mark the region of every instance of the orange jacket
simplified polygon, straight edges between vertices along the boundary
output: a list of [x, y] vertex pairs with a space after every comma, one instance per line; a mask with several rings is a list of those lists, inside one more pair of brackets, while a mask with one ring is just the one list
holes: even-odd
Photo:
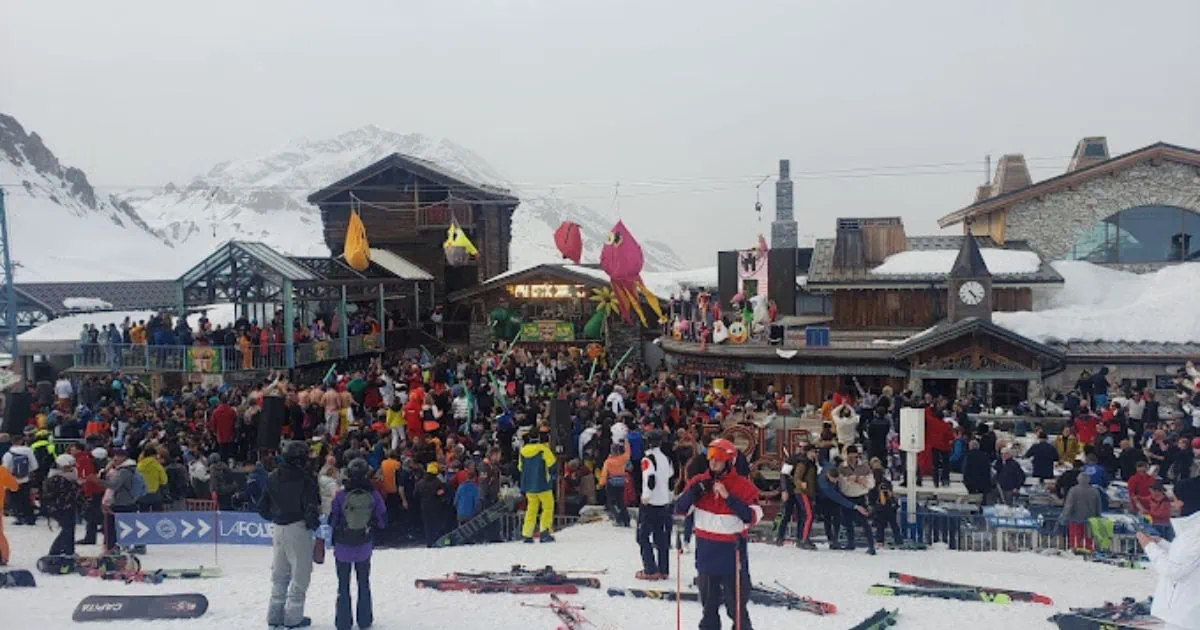
[[626, 474], [626, 467], [630, 457], [627, 451], [619, 455], [610, 455], [605, 461], [601, 469], [597, 480], [599, 484], [604, 485], [608, 477], [613, 476], [620, 476]]

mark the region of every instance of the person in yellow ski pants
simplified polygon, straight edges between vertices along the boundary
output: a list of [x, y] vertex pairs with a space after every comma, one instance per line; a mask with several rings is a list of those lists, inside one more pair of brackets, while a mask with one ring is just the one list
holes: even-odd
[[[525, 495], [527, 504], [522, 530], [523, 542], [532, 543], [535, 524], [540, 533], [540, 542], [551, 542], [555, 539], [552, 534], [554, 507], [554, 497], [552, 477], [552, 471], [557, 459], [549, 447], [549, 427], [541, 424], [534, 441], [522, 447], [518, 461], [522, 491]], [[538, 516], [540, 510], [540, 522]]]

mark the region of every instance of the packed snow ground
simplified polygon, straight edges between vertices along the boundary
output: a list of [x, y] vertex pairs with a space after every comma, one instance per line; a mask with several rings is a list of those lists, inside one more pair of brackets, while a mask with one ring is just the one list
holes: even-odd
[[[750, 614], [756, 628], [846, 629], [882, 607], [901, 609], [897, 628], [974, 630], [1054, 627], [1045, 620], [1056, 610], [1097, 604], [1126, 596], [1147, 597], [1154, 587], [1153, 573], [1027, 553], [928, 551], [882, 551], [874, 558], [860, 552], [809, 552], [754, 543], [749, 550], [751, 574], [757, 583], [781, 582], [800, 593], [838, 605], [838, 614], [826, 616], [751, 605]], [[587, 606], [583, 614], [600, 628], [665, 629], [675, 627], [675, 603], [608, 597], [607, 587], [674, 589], [675, 582], [640, 582], [632, 577], [640, 565], [634, 530], [598, 523], [563, 530], [556, 543], [527, 545], [519, 543], [439, 549], [379, 550], [371, 561], [375, 628], [417, 630], [551, 629], [558, 621], [550, 610], [520, 606], [521, 602], [546, 603], [548, 595], [470, 594], [417, 590], [414, 579], [436, 577], [457, 570], [505, 570], [517, 562], [534, 568], [550, 564], [560, 569], [609, 569], [601, 578], [604, 589], [583, 589], [569, 599]], [[270, 548], [265, 546], [221, 547], [218, 563], [225, 575], [217, 579], [168, 581], [159, 585], [131, 584], [74, 576], [37, 575], [37, 590], [0, 590], [3, 627], [51, 630], [77, 627], [69, 620], [74, 607], [85, 595], [201, 592], [211, 600], [208, 613], [200, 619], [120, 624], [130, 628], [197, 629], [240, 629], [265, 627], [265, 612], [270, 590]], [[889, 570], [948, 580], [1037, 591], [1053, 597], [1056, 607], [1022, 603], [1006, 605], [867, 595], [865, 590], [873, 583], [887, 583]], [[332, 629], [337, 582], [331, 554], [326, 564], [315, 566], [305, 608], [317, 629]], [[29, 568], [48, 549], [54, 534], [41, 523], [33, 527], [5, 526], [12, 548], [12, 568]], [[143, 568], [177, 568], [215, 565], [212, 545], [152, 547], [142, 558]], [[696, 628], [702, 612], [698, 603], [682, 603], [683, 628]], [[683, 555], [683, 579], [686, 591], [695, 574], [693, 554]], [[98, 547], [79, 547], [79, 554], [93, 553]]]

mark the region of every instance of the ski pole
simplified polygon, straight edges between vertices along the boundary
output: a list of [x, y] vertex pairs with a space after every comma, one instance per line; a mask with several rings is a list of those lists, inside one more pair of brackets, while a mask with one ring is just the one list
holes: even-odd
[[736, 603], [735, 607], [736, 611], [735, 618], [735, 630], [741, 630], [742, 610], [741, 585], [741, 537], [739, 536], [735, 541], [735, 595]]
[[681, 586], [682, 574], [681, 570], [682, 550], [682, 540], [681, 533], [676, 531], [676, 552], [677, 557], [676, 568], [676, 630], [681, 630]]

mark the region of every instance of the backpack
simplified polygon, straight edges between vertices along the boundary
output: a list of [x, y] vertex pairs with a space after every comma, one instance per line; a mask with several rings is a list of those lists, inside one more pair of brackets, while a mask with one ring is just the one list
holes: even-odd
[[372, 492], [365, 489], [359, 488], [349, 491], [346, 495], [342, 508], [342, 517], [335, 532], [335, 543], [350, 545], [360, 545], [371, 541], [370, 524], [373, 517], [374, 507], [374, 498]]
[[16, 479], [23, 479], [29, 476], [30, 472], [29, 458], [26, 454], [10, 453], [11, 457], [11, 472]]
[[132, 482], [130, 488], [130, 493], [135, 501], [140, 499], [147, 494], [147, 489], [144, 478], [140, 472], [135, 469], [132, 472]]

